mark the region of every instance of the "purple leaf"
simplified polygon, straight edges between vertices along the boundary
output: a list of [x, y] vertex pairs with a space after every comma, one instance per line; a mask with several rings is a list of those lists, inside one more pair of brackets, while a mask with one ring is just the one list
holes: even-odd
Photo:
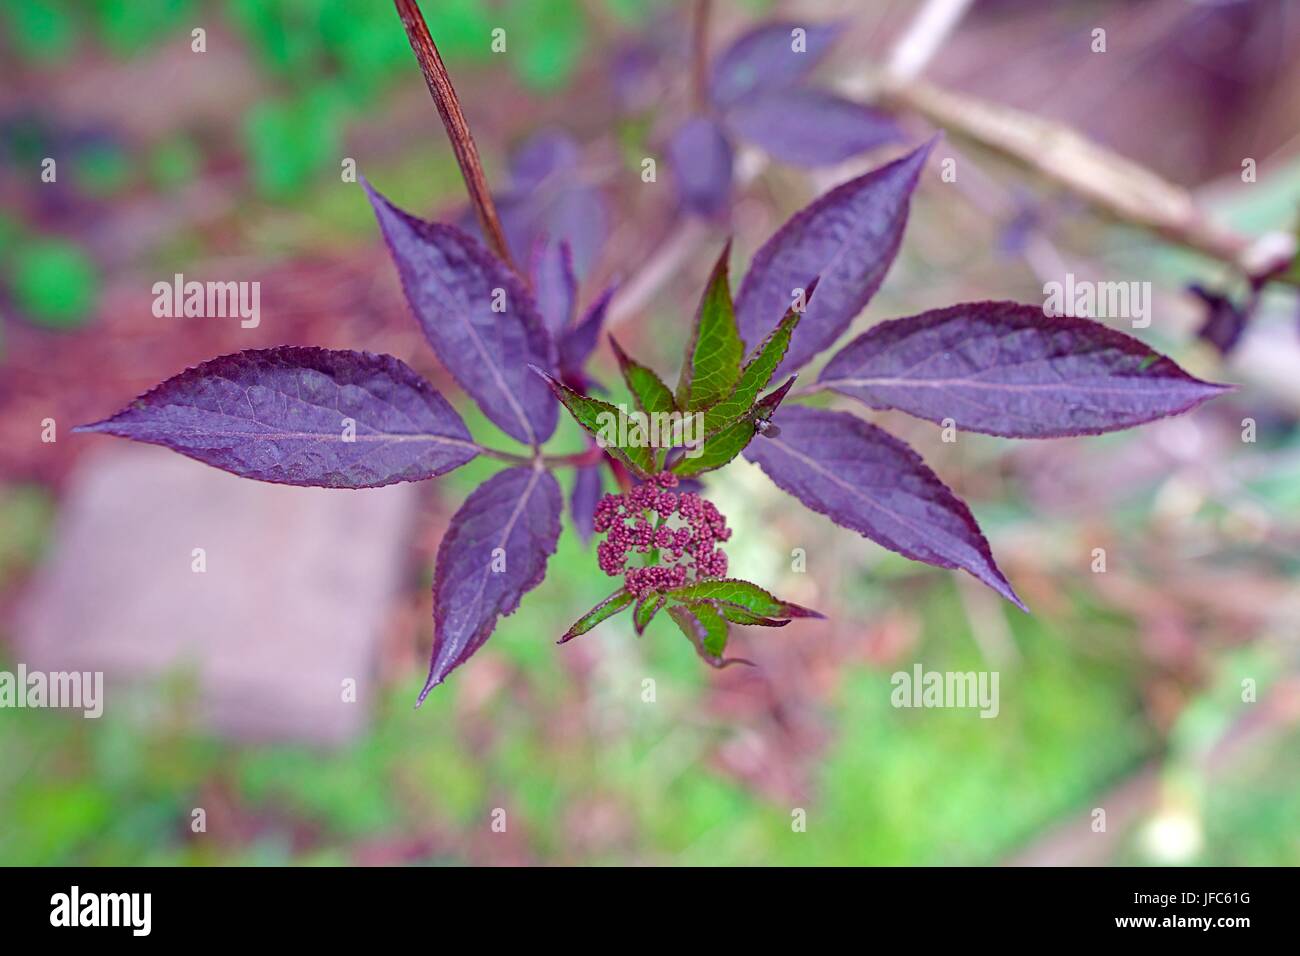
[[840, 23], [807, 25], [791, 22], [773, 22], [758, 26], [742, 35], [715, 60], [710, 80], [710, 97], [717, 106], [726, 107], [757, 93], [790, 87], [807, 75], [826, 54], [843, 29]]
[[105, 433], [163, 446], [241, 477], [291, 485], [352, 488], [377, 487], [401, 481], [416, 481], [443, 474], [473, 459], [479, 450], [456, 411], [427, 381], [393, 356], [314, 348], [283, 347], [264, 350], [250, 350], [213, 359], [163, 382], [110, 419], [74, 430]]
[[399, 273], [408, 303], [443, 365], [497, 426], [519, 441], [537, 446], [551, 436], [556, 425], [558, 408], [546, 385], [528, 370], [530, 364], [549, 369], [555, 368], [555, 350], [530, 292], [509, 269], [476, 240], [455, 227], [421, 220], [396, 208], [366, 183], [365, 187]]
[[737, 135], [761, 148], [778, 161], [810, 167], [840, 163], [858, 154], [888, 143], [901, 141], [902, 133], [892, 119], [881, 112], [823, 91], [796, 88], [769, 92], [737, 102], [726, 114], [727, 125]]
[[1045, 316], [1041, 307], [1005, 302], [980, 302], [963, 304], [879, 324], [850, 342], [823, 370], [818, 384], [855, 398], [876, 409], [896, 409], [938, 423], [950, 418], [959, 428], [1007, 437], [1042, 438], [1099, 433], [1126, 428], [1187, 411], [1224, 390], [1224, 386], [1201, 382], [1135, 338], [1084, 318]]
[[574, 274], [571, 250], [567, 241], [551, 242], [543, 238], [535, 245], [530, 263], [530, 272], [540, 314], [551, 336], [558, 341], [561, 334], [571, 321], [576, 303], [577, 281]]
[[905, 156], [838, 187], [797, 213], [771, 237], [755, 256], [736, 300], [737, 319], [742, 338], [751, 350], [770, 333], [790, 308], [795, 289], [806, 289], [814, 278], [820, 277], [815, 300], [810, 302], [776, 376], [794, 371], [836, 340], [877, 291], [897, 252], [907, 219], [909, 199], [934, 141]]
[[641, 110], [652, 107], [662, 88], [656, 81], [656, 72], [662, 58], [661, 52], [654, 43], [639, 38], [623, 42], [616, 46], [610, 55], [607, 70], [608, 78], [613, 91], [615, 100], [621, 109], [628, 112]]
[[1236, 347], [1250, 319], [1251, 307], [1238, 308], [1228, 296], [1194, 284], [1188, 287], [1188, 291], [1199, 298], [1203, 304], [1204, 321], [1196, 333], [1198, 337], [1214, 346], [1222, 355], [1226, 355]]
[[559, 341], [559, 367], [566, 380], [581, 376], [584, 366], [597, 345], [609, 305], [616, 289], [612, 287], [604, 292], [587, 310], [577, 323], [565, 331]]
[[512, 184], [515, 188], [525, 191], [531, 191], [537, 188], [551, 175], [572, 169], [579, 162], [581, 151], [579, 144], [567, 133], [562, 130], [552, 128], [539, 131], [533, 134], [512, 152], [509, 165]]
[[[608, 213], [601, 193], [584, 182], [577, 174], [581, 157], [580, 147], [568, 134], [560, 131], [544, 131], [533, 136], [513, 154], [511, 161], [512, 189], [496, 197], [499, 216], [511, 251], [517, 257], [528, 256], [541, 236], [570, 243], [574, 272], [580, 278], [586, 275], [599, 255], [608, 231]], [[478, 230], [473, 215], [467, 215], [465, 225], [473, 231]]]
[[500, 616], [509, 615], [518, 607], [521, 597], [543, 580], [548, 557], [555, 552], [560, 531], [561, 491], [554, 477], [545, 470], [519, 466], [497, 474], [475, 489], [454, 515], [439, 547], [434, 584], [434, 610], [435, 630], [430, 672], [416, 706], [453, 670], [475, 653], [491, 635]]
[[581, 540], [585, 546], [590, 542], [594, 531], [594, 512], [603, 492], [602, 473], [602, 463], [590, 466], [576, 468], [575, 481], [570, 500], [570, 508], [572, 520]]
[[744, 457], [758, 464], [776, 484], [813, 510], [903, 556], [942, 567], [964, 569], [1024, 610], [1024, 606], [996, 565], [988, 544], [967, 506], [950, 491], [910, 447], [888, 433], [848, 413], [796, 406], [781, 407], [772, 420], [780, 426], [780, 436], [767, 435], [749, 444]]
[[521, 223], [518, 228], [531, 231], [532, 235], [543, 232], [568, 242], [571, 246], [575, 273], [580, 278], [587, 275], [596, 263], [607, 236], [609, 215], [604, 198], [598, 190], [585, 184], [570, 173], [567, 177], [545, 184], [530, 197], [533, 224]]
[[667, 146], [667, 154], [676, 182], [680, 201], [687, 210], [705, 217], [719, 217], [727, 211], [730, 202], [733, 170], [733, 151], [721, 127], [712, 119], [705, 117], [693, 117], [676, 130]]

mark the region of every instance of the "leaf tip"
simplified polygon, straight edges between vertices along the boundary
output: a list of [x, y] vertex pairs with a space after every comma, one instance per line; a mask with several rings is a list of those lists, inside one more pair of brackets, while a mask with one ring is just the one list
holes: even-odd
[[608, 333], [607, 338], [615, 356], [621, 367], [625, 367], [628, 364], [629, 358], [627, 354], [617, 341], [612, 333]]
[[827, 620], [826, 615], [816, 610], [788, 602], [786, 602], [788, 612], [791, 618], [797, 618]]
[[540, 377], [554, 390], [558, 390], [560, 383], [548, 372], [534, 363], [528, 363], [528, 368]]
[[431, 673], [417, 699], [413, 709], [420, 709], [431, 691], [442, 683], [443, 683], [444, 677], [436, 677]]

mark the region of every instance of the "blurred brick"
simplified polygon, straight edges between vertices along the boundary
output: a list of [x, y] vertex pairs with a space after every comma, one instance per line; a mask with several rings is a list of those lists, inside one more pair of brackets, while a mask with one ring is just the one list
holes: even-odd
[[[363, 730], [378, 689], [375, 677], [383, 628], [402, 585], [417, 494], [411, 484], [361, 491], [295, 488], [239, 479], [159, 448], [92, 441], [105, 446], [84, 457], [70, 480], [51, 554], [34, 578], [18, 612], [14, 651], [31, 669], [105, 671], [107, 711], [113, 707], [113, 686], [178, 671], [195, 674], [200, 690], [197, 702], [199, 722], [217, 733], [243, 739], [338, 743]], [[206, 573], [192, 571], [194, 548], [206, 549]], [[356, 680], [356, 704], [342, 701], [345, 679]]]

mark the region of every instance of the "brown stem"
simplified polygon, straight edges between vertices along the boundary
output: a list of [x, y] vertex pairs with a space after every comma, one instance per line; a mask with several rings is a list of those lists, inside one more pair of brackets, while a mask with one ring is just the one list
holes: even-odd
[[483, 234], [492, 250], [518, 274], [518, 269], [512, 260], [473, 138], [448, 72], [415, 0], [394, 0], [396, 8], [449, 138]]
[[695, 107], [702, 112], [707, 107], [708, 97], [708, 39], [711, 4], [710, 0], [697, 0], [694, 10], [693, 23], [693, 64], [692, 93]]

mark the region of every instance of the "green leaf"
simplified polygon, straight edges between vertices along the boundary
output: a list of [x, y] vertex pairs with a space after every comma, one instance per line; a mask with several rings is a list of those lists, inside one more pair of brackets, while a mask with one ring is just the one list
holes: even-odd
[[[671, 414], [676, 411], [676, 404], [672, 393], [653, 370], [629, 358], [611, 335], [610, 342], [620, 366], [623, 377], [639, 408], [648, 415], [661, 414]], [[666, 449], [653, 448], [652, 455], [656, 472], [662, 467]]]
[[641, 635], [650, 622], [666, 602], [666, 598], [658, 592], [652, 592], [639, 600], [634, 611], [634, 628], [637, 634]]
[[[735, 388], [729, 397], [706, 410], [704, 414], [704, 434], [706, 438], [720, 431], [750, 410], [762, 389], [767, 385], [786, 352], [792, 335], [801, 318], [802, 314], [791, 309], [778, 325], [756, 349], [744, 367]], [[814, 279], [806, 294], [810, 297], [817, 283]]]
[[616, 356], [624, 379], [639, 408], [648, 414], [672, 412], [676, 410], [676, 405], [672, 392], [653, 370], [635, 361], [628, 356], [614, 338], [610, 336], [609, 340]]
[[728, 242], [716, 264], [698, 311], [692, 337], [688, 346], [676, 393], [676, 405], [684, 411], [696, 411], [717, 403], [731, 393], [739, 378], [743, 347], [737, 328], [729, 283], [727, 262], [731, 246]]
[[739, 605], [718, 601], [709, 602], [728, 622], [746, 626], [781, 627], [790, 624], [790, 618], [780, 619], [761, 616]]
[[557, 643], [562, 644], [592, 629], [600, 623], [622, 611], [634, 601], [635, 595], [625, 589], [620, 589], [595, 606], [570, 627]]
[[705, 603], [697, 603], [690, 605], [674, 605], [668, 612], [684, 635], [691, 641], [700, 657], [713, 666], [719, 668], [739, 660], [723, 660], [722, 655], [728, 638], [728, 624], [716, 609]]
[[12, 46], [22, 58], [40, 61], [59, 61], [72, 53], [76, 45], [78, 30], [78, 18], [68, 3], [57, 0], [25, 0], [0, 5], [0, 13]]
[[823, 618], [819, 612], [781, 600], [752, 582], [736, 579], [717, 579], [698, 582], [666, 592], [670, 599], [687, 604], [704, 601], [733, 605], [742, 610], [764, 618], [780, 619], [799, 618]]
[[753, 438], [756, 432], [755, 421], [748, 419], [742, 419], [703, 441], [696, 456], [691, 458], [692, 449], [682, 455], [672, 466], [670, 470], [680, 477], [690, 477], [716, 469], [728, 463], [741, 453]]
[[[556, 396], [579, 424], [597, 438], [599, 445], [642, 477], [646, 477], [655, 471], [654, 449], [646, 442], [638, 444], [634, 440], [620, 446], [617, 441], [619, 436], [635, 438], [639, 427], [622, 409], [601, 400], [582, 395], [564, 385], [535, 365], [530, 365], [534, 372], [543, 377]], [[616, 429], [612, 437], [610, 429]]]
[[770, 393], [753, 406], [742, 418], [710, 437], [707, 432], [694, 458], [685, 453], [675, 461], [670, 470], [680, 477], [694, 476], [722, 467], [739, 455], [773, 414], [796, 380], [793, 375], [779, 388]]

